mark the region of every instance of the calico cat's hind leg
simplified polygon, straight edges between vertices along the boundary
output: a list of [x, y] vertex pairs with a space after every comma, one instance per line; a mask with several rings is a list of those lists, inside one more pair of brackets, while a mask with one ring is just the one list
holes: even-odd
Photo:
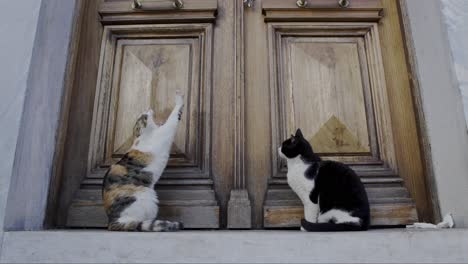
[[351, 216], [350, 213], [342, 210], [336, 209], [332, 209], [318, 216], [318, 223], [329, 223], [329, 222], [337, 224], [352, 224], [358, 225], [362, 224], [360, 218]]
[[141, 227], [141, 231], [158, 232], [170, 232], [182, 230], [184, 228], [182, 223], [174, 221], [175, 222], [164, 220], [159, 220], [153, 219], [155, 220], [144, 221]]
[[180, 222], [173, 222], [165, 220], [155, 220], [157, 219], [142, 221], [142, 222], [131, 219], [119, 219], [114, 221], [113, 221], [108, 224], [108, 230], [113, 231], [135, 231], [158, 232], [169, 232], [178, 231], [183, 229], [183, 224]]

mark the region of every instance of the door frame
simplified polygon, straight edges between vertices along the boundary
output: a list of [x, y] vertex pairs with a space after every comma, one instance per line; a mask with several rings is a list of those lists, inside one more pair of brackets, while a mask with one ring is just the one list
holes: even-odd
[[409, 72], [408, 73], [410, 77], [410, 87], [412, 91], [412, 98], [416, 120], [417, 133], [418, 133], [420, 141], [420, 147], [426, 183], [427, 194], [430, 195], [430, 203], [432, 207], [432, 222], [440, 222], [442, 218], [441, 213], [437, 188], [436, 187], [435, 176], [429, 136], [427, 130], [427, 123], [422, 101], [422, 92], [418, 73], [415, 49], [415, 45], [410, 24], [410, 18], [408, 14], [407, 1], [409, 0], [397, 0], [397, 3], [401, 26], [401, 30], [403, 38], [403, 42], [405, 47], [406, 61]]
[[[54, 155], [52, 173], [50, 180], [44, 224], [46, 228], [52, 228], [56, 226], [55, 220], [58, 213], [57, 203], [59, 199], [59, 189], [63, 180], [61, 175], [65, 145], [65, 141], [68, 127], [68, 116], [70, 111], [73, 82], [75, 79], [75, 69], [79, 59], [78, 55], [79, 51], [80, 35], [82, 34], [84, 14], [84, 4], [86, 0], [77, 0], [73, 19], [74, 23], [71, 35], [70, 46], [67, 65], [65, 72], [65, 83], [63, 88], [62, 105], [58, 122], [58, 127]], [[420, 140], [420, 147], [423, 160], [423, 166], [428, 192], [431, 198], [431, 202], [433, 209], [433, 221], [440, 219], [440, 214], [438, 196], [436, 189], [434, 173], [430, 148], [430, 142], [428, 136], [425, 115], [423, 108], [421, 96], [421, 88], [417, 73], [416, 58], [409, 20], [406, 8], [406, 0], [394, 0], [398, 3], [406, 56], [406, 62], [408, 66], [412, 91], [412, 99], [417, 122], [416, 123], [417, 130]]]

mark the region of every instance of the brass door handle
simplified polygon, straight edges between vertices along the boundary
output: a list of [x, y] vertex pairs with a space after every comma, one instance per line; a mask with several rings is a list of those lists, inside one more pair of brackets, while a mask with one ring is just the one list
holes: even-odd
[[[132, 8], [135, 9], [142, 9], [144, 8], [142, 2], [142, 0], [133, 0]], [[183, 0], [174, 0], [173, 6], [175, 9], [179, 9], [183, 8], [184, 5]]]

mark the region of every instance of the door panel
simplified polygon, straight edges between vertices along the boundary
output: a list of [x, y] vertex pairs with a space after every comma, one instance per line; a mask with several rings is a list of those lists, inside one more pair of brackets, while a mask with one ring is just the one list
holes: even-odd
[[[284, 160], [278, 159], [276, 147], [296, 129], [301, 128], [306, 138], [311, 142], [316, 152], [326, 159], [333, 159], [352, 164], [396, 171], [388, 104], [386, 89], [376, 24], [372, 23], [308, 23], [269, 23], [270, 53], [272, 60], [269, 79], [273, 82], [271, 112], [273, 125], [278, 128], [272, 135], [273, 142], [272, 159], [279, 167], [273, 171], [273, 177], [284, 177], [286, 170]], [[326, 28], [328, 37], [323, 37], [323, 29]]]
[[353, 39], [293, 38], [287, 38], [282, 48], [284, 53], [285, 69], [280, 71], [285, 78], [285, 86], [286, 90], [281, 97], [290, 99], [285, 102], [287, 131], [293, 131], [295, 127], [301, 127], [305, 135], [310, 135], [307, 139], [314, 145], [316, 153], [331, 155], [350, 154], [361, 155], [370, 154], [369, 130], [367, 124], [359, 57], [359, 49], [363, 49], [363, 42]]
[[[215, 194], [211, 163], [212, 115], [212, 99], [213, 26], [216, 1], [208, 0], [199, 5], [193, 1], [188, 1], [184, 15], [170, 23], [160, 24], [164, 20], [160, 16], [177, 16], [178, 10], [162, 10], [158, 3], [149, 10], [129, 10], [130, 1], [105, 1], [97, 6], [86, 4], [87, 7], [97, 7], [101, 14], [102, 38], [99, 60], [99, 71], [96, 81], [94, 97], [81, 93], [79, 86], [74, 87], [78, 97], [84, 97], [88, 100], [94, 99], [93, 117], [76, 121], [82, 124], [92, 123], [90, 131], [81, 131], [80, 137], [90, 137], [88, 156], [83, 158], [88, 161], [86, 166], [80, 165], [86, 172], [68, 207], [65, 225], [72, 227], [103, 227], [107, 225], [107, 219], [102, 205], [101, 188], [103, 177], [109, 166], [121, 158], [131, 145], [133, 126], [138, 115], [150, 108], [154, 109], [158, 122], [164, 122], [174, 106], [173, 98], [177, 89], [182, 89], [185, 94], [185, 106], [182, 119], [172, 148], [168, 166], [156, 187], [159, 196], [160, 213], [158, 218], [182, 221], [187, 228], [219, 228], [220, 208]], [[69, 164], [75, 163], [76, 157], [72, 154], [64, 161]], [[69, 137], [70, 148], [76, 144], [76, 139]], [[83, 61], [92, 62], [83, 50]], [[92, 14], [98, 10], [84, 9]], [[217, 175], [218, 180], [226, 180], [221, 176]], [[67, 180], [71, 176], [63, 175]]]
[[[144, 111], [151, 108], [155, 111], [157, 122], [161, 123], [165, 121], [172, 110], [175, 91], [180, 88], [185, 94], [184, 118], [179, 126], [173, 146], [167, 169], [162, 178], [205, 178], [209, 176], [210, 136], [209, 126], [211, 93], [209, 78], [206, 72], [210, 70], [211, 46], [205, 43], [205, 39], [211, 39], [211, 24], [192, 24], [190, 30], [184, 29], [183, 25], [174, 25], [140, 26], [105, 26], [105, 38], [109, 40], [104, 43], [106, 51], [103, 58], [101, 76], [112, 76], [112, 78], [101, 77], [95, 114], [93, 133], [91, 168], [97, 170], [116, 162], [131, 146], [134, 121]], [[128, 31], [137, 32], [142, 30], [146, 33], [127, 33]], [[163, 33], [169, 30], [173, 30], [171, 34]]]
[[[298, 128], [302, 128], [304, 134], [323, 159], [339, 160], [350, 165], [358, 174], [364, 183], [370, 198], [372, 225], [403, 225], [417, 220], [416, 208], [401, 176], [395, 153], [394, 129], [388, 95], [387, 78], [394, 78], [385, 75], [385, 69], [395, 61], [382, 59], [380, 32], [381, 25], [380, 21], [385, 15], [381, 1], [354, 0], [348, 8], [340, 8], [337, 1], [309, 1], [305, 8], [298, 7], [294, 1], [261, 0], [262, 11], [253, 9], [248, 15], [246, 30], [263, 30], [268, 41], [267, 46], [259, 47], [253, 37], [246, 44], [246, 49], [266, 49], [268, 53], [259, 53], [255, 59], [259, 64], [268, 65], [269, 86], [262, 88], [271, 96], [270, 115], [263, 115], [271, 120], [271, 148], [260, 156], [268, 155], [271, 160], [271, 173], [266, 187], [254, 181], [249, 189], [259, 193], [266, 189], [266, 196], [263, 203], [263, 226], [267, 228], [289, 227], [298, 226], [303, 214], [302, 204], [287, 184], [286, 176], [287, 170], [286, 163], [278, 158], [277, 149], [281, 142]], [[263, 175], [256, 164], [246, 169], [252, 175]], [[246, 133], [247, 137], [259, 137], [251, 125]], [[250, 149], [252, 156], [259, 151]], [[249, 78], [260, 78], [251, 74]], [[255, 82], [247, 78], [247, 83]], [[401, 89], [392, 85], [392, 89]], [[247, 90], [256, 88], [248, 86]], [[250, 104], [251, 109], [257, 106]]]
[[[126, 153], [131, 144], [129, 140], [132, 135], [133, 125], [130, 121], [147, 109], [154, 109], [158, 123], [164, 122], [171, 112], [173, 105], [172, 101], [175, 94], [174, 92], [179, 86], [184, 94], [190, 95], [189, 88], [193, 77], [189, 72], [191, 68], [195, 68], [199, 63], [199, 54], [190, 55], [192, 47], [198, 53], [199, 49], [193, 41], [180, 40], [170, 43], [165, 43], [156, 39], [151, 41], [119, 41], [117, 50], [117, 54], [122, 54], [116, 63], [115, 86], [119, 87], [117, 102], [113, 106], [117, 110], [115, 114], [114, 129], [108, 130], [113, 132], [113, 142], [109, 142], [112, 155], [120, 155]], [[178, 125], [182, 129], [177, 131], [176, 138], [171, 153], [171, 162], [176, 154], [183, 154], [187, 157], [193, 156], [193, 153], [187, 153], [186, 144], [195, 145], [193, 141], [189, 143], [185, 140], [190, 138], [191, 133], [194, 138], [194, 132], [190, 124], [190, 118]], [[188, 107], [183, 110], [187, 116], [199, 115], [188, 102], [192, 98], [186, 98], [185, 103]], [[199, 72], [195, 71], [193, 76], [199, 76]], [[186, 131], [184, 136], [182, 131]]]
[[[294, 39], [288, 38], [283, 40], [282, 53], [287, 53], [282, 58], [285, 63], [285, 68], [279, 71], [285, 80], [284, 87], [286, 91], [283, 91], [279, 97], [284, 101], [281, 105], [286, 109], [281, 112], [285, 112], [285, 123], [278, 126], [285, 127], [287, 131], [294, 131], [294, 128], [301, 127], [307, 138], [315, 148], [316, 153], [331, 155], [349, 154], [360, 155], [370, 154], [369, 133], [367, 125], [358, 50], [361, 43], [348, 39], [316, 39], [300, 38]], [[279, 137], [284, 138], [288, 135], [284, 134]]]

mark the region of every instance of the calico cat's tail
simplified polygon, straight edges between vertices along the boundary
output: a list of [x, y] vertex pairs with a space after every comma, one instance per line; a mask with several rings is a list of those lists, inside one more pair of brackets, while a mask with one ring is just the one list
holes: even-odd
[[184, 228], [182, 222], [174, 222], [163, 220], [159, 220], [153, 219], [155, 220], [149, 220], [141, 222], [129, 221], [131, 222], [114, 221], [110, 222], [108, 226], [108, 230], [113, 231], [132, 231], [155, 232], [171, 232], [178, 231]]
[[313, 223], [309, 222], [304, 219], [301, 220], [301, 225], [306, 231], [311, 232], [329, 232], [350, 231], [365, 231], [368, 229], [366, 226], [362, 226], [353, 224], [345, 224], [323, 223]]

